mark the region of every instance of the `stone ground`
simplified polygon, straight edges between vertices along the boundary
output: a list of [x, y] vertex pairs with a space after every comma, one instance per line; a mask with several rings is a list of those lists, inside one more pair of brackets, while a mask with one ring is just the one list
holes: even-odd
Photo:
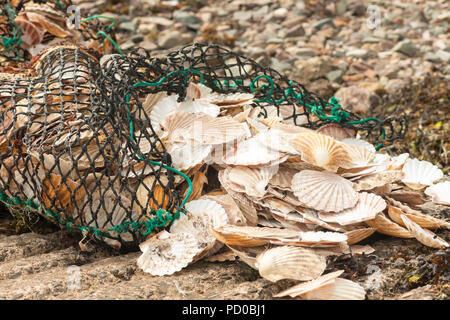
[[[175, 1], [111, 1], [107, 3], [103, 1], [73, 1], [92, 14], [109, 14], [120, 18], [118, 41], [123, 49], [139, 46], [152, 50], [155, 56], [195, 41], [219, 43], [251, 57], [260, 63], [274, 68], [326, 98], [338, 96], [345, 108], [368, 115], [387, 107], [389, 98], [428, 77], [443, 79], [444, 96], [448, 96], [450, 50], [449, 33], [450, 14], [448, 1], [342, 1], [275, 1], [263, 0], [205, 1], [197, 0]], [[89, 252], [81, 251], [78, 242], [81, 236], [65, 231], [54, 231], [41, 234], [27, 232], [16, 234], [13, 226], [18, 223], [3, 211], [0, 215], [0, 299], [273, 299], [273, 295], [296, 283], [292, 281], [268, 282], [243, 262], [199, 262], [171, 276], [153, 277], [142, 272], [135, 263], [140, 252], [118, 253], [100, 244], [89, 244]], [[448, 299], [450, 295], [449, 250], [439, 250], [425, 247], [413, 239], [399, 239], [375, 234], [363, 242], [374, 247], [375, 252], [367, 256], [346, 256], [329, 260], [327, 272], [342, 269], [346, 270], [343, 276], [358, 282], [367, 290], [367, 299]], [[448, 110], [440, 126], [435, 125], [435, 134], [444, 139], [440, 158], [435, 155], [435, 163], [448, 172]], [[422, 211], [448, 220], [450, 207], [428, 207]], [[449, 242], [450, 236], [449, 230], [441, 230], [436, 233]], [[434, 105], [445, 110], [449, 105], [437, 99]], [[81, 276], [78, 289], [71, 286], [77, 274]], [[356, 93], [360, 98], [357, 104], [353, 103], [352, 98]]]
[[[273, 283], [259, 276], [257, 272], [241, 261], [219, 262], [210, 262], [200, 261], [170, 276], [156, 277], [146, 274], [138, 268], [136, 261], [141, 252], [119, 253], [99, 243], [88, 243], [87, 250], [82, 252], [78, 243], [81, 239], [79, 234], [59, 230], [44, 234], [32, 233], [28, 232], [16, 235], [11, 226], [16, 223], [7, 212], [3, 211], [0, 215], [0, 299], [167, 299], [185, 299], [189, 300], [204, 299], [276, 299], [273, 295], [295, 284], [295, 281], [284, 280]], [[344, 269], [343, 277], [357, 281], [367, 290], [367, 299], [380, 300], [384, 299], [447, 300], [450, 294], [449, 279], [450, 249], [441, 250], [425, 247], [414, 239], [399, 239], [375, 234], [362, 243], [371, 245], [376, 251], [368, 256], [343, 256], [329, 259], [326, 273]], [[422, 210], [429, 214], [442, 218], [449, 215], [449, 208], [428, 205]], [[450, 241], [450, 230], [441, 230], [436, 233], [445, 240]]]

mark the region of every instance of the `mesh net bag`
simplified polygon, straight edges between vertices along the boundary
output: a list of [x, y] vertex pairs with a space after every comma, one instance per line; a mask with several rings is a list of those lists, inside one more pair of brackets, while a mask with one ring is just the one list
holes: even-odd
[[274, 70], [260, 66], [255, 62], [229, 50], [215, 45], [193, 44], [161, 58], [152, 58], [149, 52], [140, 49], [131, 51], [124, 55], [106, 55], [100, 59], [96, 54], [73, 46], [61, 46], [47, 50], [24, 74], [1, 74], [0, 91], [1, 119], [0, 124], [0, 200], [10, 205], [18, 205], [37, 212], [70, 229], [77, 228], [84, 233], [92, 233], [114, 247], [137, 245], [151, 233], [168, 226], [178, 217], [190, 193], [182, 199], [176, 184], [191, 184], [187, 175], [172, 168], [171, 157], [152, 126], [145, 101], [150, 93], [178, 94], [179, 102], [185, 98], [189, 81], [200, 82], [218, 93], [254, 93], [254, 106], [260, 106], [263, 117], [278, 115], [290, 123], [315, 129], [327, 124], [336, 123], [354, 130], [376, 143], [385, 145], [403, 136], [407, 124], [403, 118], [378, 119], [374, 118], [364, 119], [343, 110], [335, 100], [326, 102], [296, 82], [290, 81]]

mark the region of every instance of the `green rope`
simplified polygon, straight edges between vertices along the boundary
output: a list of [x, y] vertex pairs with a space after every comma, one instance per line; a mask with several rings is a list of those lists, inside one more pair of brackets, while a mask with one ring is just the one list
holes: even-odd
[[60, 8], [64, 10], [64, 7], [59, 0], [54, 0], [54, 2], [60, 6]]
[[[59, 224], [64, 226], [71, 232], [75, 227], [84, 233], [93, 233], [98, 238], [107, 237], [111, 238], [111, 234], [108, 232], [115, 232], [119, 234], [125, 232], [132, 230], [135, 232], [141, 228], [148, 231], [140, 231], [141, 234], [146, 235], [150, 234], [156, 227], [164, 227], [170, 222], [178, 218], [179, 218], [179, 212], [175, 213], [172, 218], [168, 213], [168, 212], [162, 209], [157, 210], [154, 214], [154, 218], [140, 222], [125, 221], [121, 224], [107, 229], [107, 233], [95, 227], [81, 226], [77, 225], [70, 221], [65, 221], [61, 215], [51, 210], [45, 209], [44, 211], [45, 215]], [[39, 210], [40, 208], [39, 204], [35, 203], [30, 200], [23, 200], [18, 197], [9, 197], [2, 191], [0, 191], [0, 201], [4, 203], [8, 207], [16, 205], [24, 206], [28, 209], [33, 208], [31, 209]]]

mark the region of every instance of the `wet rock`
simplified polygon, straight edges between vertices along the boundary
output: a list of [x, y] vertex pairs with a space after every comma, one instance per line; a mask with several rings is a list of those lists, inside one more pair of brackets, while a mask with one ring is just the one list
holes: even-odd
[[340, 83], [342, 82], [342, 78], [345, 73], [345, 71], [338, 69], [339, 70], [334, 70], [328, 73], [327, 74], [326, 76], [329, 81], [332, 82]]
[[419, 50], [411, 41], [412, 40], [406, 39], [408, 40], [404, 40], [395, 45], [392, 49], [392, 51], [397, 52], [399, 52], [410, 57], [415, 55]]
[[238, 11], [233, 13], [233, 19], [239, 21], [247, 21], [251, 19], [252, 17], [252, 12], [250, 11]]
[[136, 31], [136, 24], [130, 21], [124, 21], [119, 24], [119, 30], [126, 32], [132, 33]]
[[445, 50], [440, 50], [436, 52], [427, 52], [424, 57], [425, 59], [434, 63], [438, 63], [445, 62], [447, 63], [450, 62], [450, 52], [444, 51]]
[[336, 92], [335, 96], [339, 101], [342, 107], [346, 110], [354, 112], [366, 113], [378, 106], [381, 102], [380, 97], [376, 94], [372, 92], [367, 89], [356, 86], [352, 86], [348, 87], [342, 88]]
[[335, 27], [331, 18], [326, 18], [321, 20], [320, 20], [316, 22], [312, 25], [313, 29], [315, 29], [319, 30], [323, 27], [327, 25], [332, 26], [330, 27]]
[[174, 31], [169, 31], [162, 34], [158, 37], [157, 42], [158, 46], [164, 49], [169, 49], [186, 43], [186, 40], [184, 40], [181, 33], [177, 31], [173, 30]]
[[271, 58], [271, 60], [270, 67], [282, 73], [292, 68], [292, 64], [285, 61], [282, 61], [276, 58]]
[[336, 15], [340, 15], [344, 14], [347, 10], [347, 1], [345, 0], [339, 0], [335, 2], [335, 13]]
[[363, 49], [353, 49], [355, 50], [351, 50], [346, 53], [346, 56], [349, 57], [363, 58], [367, 57], [368, 53], [367, 50]]
[[296, 55], [302, 57], [312, 57], [316, 55], [315, 51], [311, 48], [300, 48], [295, 51], [295, 53]]
[[303, 27], [300, 25], [296, 25], [298, 26], [294, 26], [286, 31], [286, 37], [297, 37], [305, 35], [305, 31]]
[[273, 13], [274, 17], [278, 19], [285, 19], [288, 13], [288, 10], [285, 8], [280, 8], [276, 9]]
[[197, 30], [202, 26], [202, 22], [194, 13], [185, 11], [178, 10], [173, 13], [173, 18], [177, 21], [182, 23], [188, 27], [192, 29]]
[[134, 34], [136, 35], [132, 36], [131, 41], [135, 43], [139, 43], [144, 40], [144, 36], [141, 34]]
[[331, 59], [326, 57], [314, 57], [307, 60], [299, 60], [295, 62], [296, 67], [300, 69], [300, 73], [305, 80], [312, 80], [327, 76], [325, 75], [332, 70], [333, 66]]

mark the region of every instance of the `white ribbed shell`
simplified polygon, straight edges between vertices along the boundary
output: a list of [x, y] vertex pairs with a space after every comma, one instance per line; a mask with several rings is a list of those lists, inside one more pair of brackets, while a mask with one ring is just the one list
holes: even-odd
[[434, 183], [434, 181], [441, 179], [443, 176], [443, 172], [435, 165], [427, 161], [420, 161], [417, 159], [408, 159], [403, 167], [402, 171], [406, 174], [402, 180], [403, 184], [404, 183], [412, 189], [419, 190]]
[[307, 206], [317, 210], [320, 210], [328, 212], [338, 212], [348, 208], [354, 207], [358, 201], [358, 196], [357, 192], [353, 190], [351, 182], [331, 172], [323, 172], [308, 170], [304, 170], [294, 175], [292, 182], [292, 189], [296, 197]]
[[401, 218], [408, 229], [411, 233], [418, 241], [427, 246], [435, 248], [446, 248], [450, 247], [450, 245], [444, 240], [432, 232], [426, 229], [424, 229], [410, 219], [404, 215], [401, 215]]
[[377, 213], [383, 211], [386, 207], [386, 203], [384, 199], [377, 195], [370, 193], [363, 192], [358, 195], [359, 199], [357, 204], [355, 207], [347, 209], [337, 213], [323, 213], [319, 214], [320, 219], [329, 222], [339, 223], [341, 225], [347, 225], [357, 223], [364, 221], [373, 219], [376, 217]]
[[445, 205], [450, 206], [450, 181], [444, 181], [446, 182], [439, 183], [427, 188], [425, 191], [425, 194], [432, 197], [432, 202]]
[[337, 278], [334, 282], [321, 287], [315, 290], [310, 291], [304, 294], [302, 297], [308, 300], [364, 300], [366, 294], [365, 290], [362, 286], [357, 283], [350, 280], [341, 278]]
[[200, 250], [197, 241], [194, 236], [188, 233], [183, 233], [171, 234], [163, 230], [161, 233], [140, 244], [140, 248], [143, 253], [138, 259], [137, 262], [138, 266], [145, 272], [155, 276], [160, 276], [169, 275], [181, 270], [193, 261], [194, 257], [198, 254]]
[[288, 246], [283, 246], [270, 249], [257, 257], [256, 265], [261, 276], [273, 282], [284, 279], [292, 279], [304, 281], [311, 280], [320, 276], [324, 271], [326, 267], [326, 258], [316, 253], [312, 249]]

